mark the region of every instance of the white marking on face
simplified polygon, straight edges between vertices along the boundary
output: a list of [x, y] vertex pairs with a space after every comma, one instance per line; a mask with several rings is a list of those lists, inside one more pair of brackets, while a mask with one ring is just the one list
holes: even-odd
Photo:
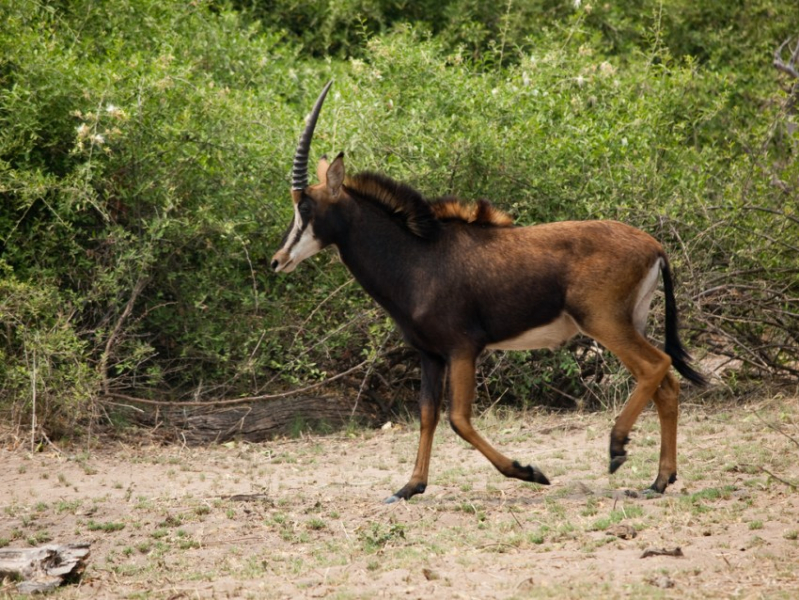
[[658, 258], [650, 269], [640, 286], [633, 310], [633, 323], [636, 328], [641, 334], [645, 334], [645, 329], [652, 298], [657, 285], [658, 278], [662, 265], [662, 259]]
[[284, 270], [286, 272], [290, 272], [302, 261], [316, 254], [322, 249], [322, 245], [314, 235], [312, 227], [308, 226], [303, 232], [298, 242], [292, 246], [289, 252], [289, 256], [290, 262]]
[[488, 349], [511, 350], [529, 350], [543, 348], [556, 349], [576, 334], [579, 330], [573, 319], [567, 313], [561, 313], [561, 315], [549, 324], [528, 330], [515, 337], [488, 345]]
[[322, 244], [314, 235], [312, 224], [309, 222], [304, 224], [299, 213], [298, 207], [295, 203], [294, 209], [295, 213], [294, 217], [293, 226], [286, 239], [285, 246], [274, 256], [279, 259], [279, 264], [274, 271], [288, 273], [293, 271], [299, 263], [319, 252], [322, 248]]

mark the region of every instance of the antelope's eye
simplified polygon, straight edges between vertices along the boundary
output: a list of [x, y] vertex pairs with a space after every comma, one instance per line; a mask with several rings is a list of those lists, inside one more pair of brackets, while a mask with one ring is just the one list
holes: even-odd
[[298, 210], [300, 215], [303, 220], [307, 220], [311, 216], [312, 210], [311, 202], [305, 200], [299, 203]]

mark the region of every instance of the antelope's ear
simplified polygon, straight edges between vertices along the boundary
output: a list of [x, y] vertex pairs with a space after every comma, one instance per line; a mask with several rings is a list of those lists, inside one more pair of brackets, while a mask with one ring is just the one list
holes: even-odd
[[318, 162], [317, 169], [317, 177], [320, 184], [325, 184], [327, 179], [327, 172], [329, 168], [329, 163], [327, 157], [327, 155], [323, 155]]
[[343, 153], [340, 153], [328, 167], [324, 181], [330, 194], [334, 199], [339, 196], [345, 177], [345, 170], [343, 158]]

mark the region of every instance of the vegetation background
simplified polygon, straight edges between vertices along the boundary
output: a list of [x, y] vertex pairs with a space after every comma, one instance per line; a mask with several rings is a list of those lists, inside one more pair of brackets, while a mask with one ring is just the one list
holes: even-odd
[[[616, 218], [650, 231], [667, 246], [676, 272], [685, 340], [695, 354], [729, 362], [720, 389], [738, 393], [766, 379], [795, 380], [799, 372], [799, 80], [772, 65], [780, 44], [785, 64], [799, 41], [799, 3], [779, 0], [642, 0], [586, 1], [390, 0], [194, 0], [5, 0], [0, 7], [0, 409], [7, 424], [39, 427], [50, 435], [68, 434], [99, 417], [115, 417], [109, 399], [120, 393], [149, 398], [206, 400], [263, 394], [318, 381], [361, 365], [355, 386], [397, 404], [416, 386], [412, 359], [387, 319], [328, 252], [308, 261], [291, 277], [271, 275], [267, 264], [290, 218], [289, 171], [302, 120], [325, 80], [336, 79], [316, 134], [313, 153], [346, 151], [351, 168], [382, 171], [434, 197], [452, 193], [467, 198], [487, 197], [526, 224], [563, 219]], [[481, 364], [481, 383], [495, 399], [518, 403], [611, 403], [627, 384], [610, 358], [580, 339], [561, 352], [487, 354]]]

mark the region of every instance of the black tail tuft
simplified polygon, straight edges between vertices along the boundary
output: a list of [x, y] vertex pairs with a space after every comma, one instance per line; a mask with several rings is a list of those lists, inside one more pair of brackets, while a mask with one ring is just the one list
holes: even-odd
[[702, 374], [695, 370], [688, 364], [691, 358], [679, 339], [678, 330], [678, 313], [674, 293], [672, 279], [668, 262], [664, 260], [662, 270], [663, 285], [665, 298], [665, 342], [664, 351], [671, 357], [674, 368], [684, 377], [694, 384], [700, 386], [707, 385], [707, 380]]

